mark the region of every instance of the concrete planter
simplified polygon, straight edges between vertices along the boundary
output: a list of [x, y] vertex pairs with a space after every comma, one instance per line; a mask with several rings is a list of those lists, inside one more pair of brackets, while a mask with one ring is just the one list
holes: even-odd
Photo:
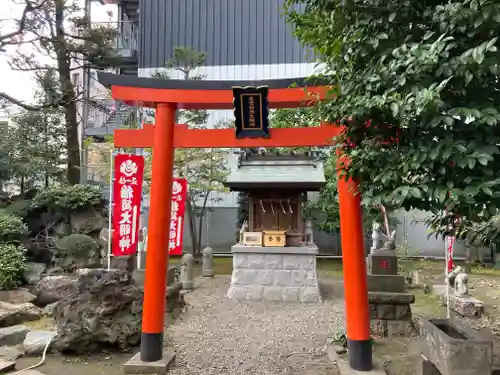
[[439, 370], [442, 375], [489, 375], [492, 371], [492, 352], [493, 346], [492, 341], [485, 338], [480, 334], [472, 330], [458, 322], [450, 319], [422, 319], [420, 323], [420, 349], [423, 356], [427, 361], [431, 363]]

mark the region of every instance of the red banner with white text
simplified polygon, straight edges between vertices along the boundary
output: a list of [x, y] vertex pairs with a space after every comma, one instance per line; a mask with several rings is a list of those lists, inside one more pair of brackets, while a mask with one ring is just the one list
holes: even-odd
[[115, 176], [113, 184], [113, 193], [112, 200], [113, 204], [112, 221], [112, 256], [125, 256], [137, 253], [139, 238], [139, 228], [144, 168], [144, 157], [137, 155], [119, 154], [114, 157], [115, 172]]
[[454, 264], [453, 263], [454, 248], [455, 244], [456, 237], [452, 236], [447, 236], [446, 239], [446, 245], [447, 257], [446, 255], [447, 263], [447, 267], [448, 273], [452, 272]]
[[184, 219], [188, 185], [186, 178], [174, 178], [172, 186], [172, 195], [171, 218], [169, 236], [169, 255], [182, 255], [183, 243], [183, 237]]

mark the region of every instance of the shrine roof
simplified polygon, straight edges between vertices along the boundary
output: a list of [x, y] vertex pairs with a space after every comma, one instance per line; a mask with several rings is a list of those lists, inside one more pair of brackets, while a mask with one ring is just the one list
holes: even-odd
[[313, 157], [308, 156], [272, 155], [253, 155], [241, 158], [239, 167], [228, 176], [225, 186], [234, 191], [238, 191], [249, 190], [258, 188], [293, 189], [298, 189], [308, 191], [316, 191], [321, 189], [326, 183], [322, 163], [315, 161]]

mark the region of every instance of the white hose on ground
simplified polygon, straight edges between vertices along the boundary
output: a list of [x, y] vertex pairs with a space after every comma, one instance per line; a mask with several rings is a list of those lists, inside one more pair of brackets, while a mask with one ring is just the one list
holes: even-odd
[[31, 370], [39, 367], [45, 363], [43, 362], [45, 362], [48, 349], [53, 339], [53, 337], [50, 337], [46, 345], [42, 354], [42, 358], [41, 361], [34, 365], [29, 367], [15, 372], [10, 374], [11, 375], [18, 374], [28, 370]]

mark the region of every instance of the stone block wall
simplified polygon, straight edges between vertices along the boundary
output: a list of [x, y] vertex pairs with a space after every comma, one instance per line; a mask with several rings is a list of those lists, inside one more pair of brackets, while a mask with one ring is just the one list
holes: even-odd
[[[316, 270], [316, 254], [264, 253], [260, 247], [260, 252], [233, 252], [233, 270], [228, 297], [241, 300], [258, 301], [262, 300], [288, 302], [301, 302], [305, 303], [320, 302], [321, 298]], [[271, 251], [280, 251], [273, 248]], [[280, 249], [291, 249], [286, 247]]]
[[370, 309], [371, 329], [373, 336], [384, 337], [405, 337], [413, 335], [416, 333], [412, 318], [411, 305], [414, 301], [414, 295], [403, 293], [388, 293], [380, 292], [376, 293], [370, 292], [369, 295]]

